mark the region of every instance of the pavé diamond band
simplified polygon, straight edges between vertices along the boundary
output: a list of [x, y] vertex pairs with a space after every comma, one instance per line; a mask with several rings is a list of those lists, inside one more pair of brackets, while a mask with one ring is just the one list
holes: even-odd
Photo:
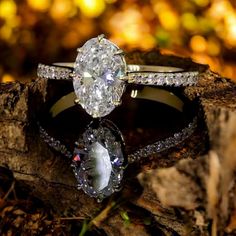
[[136, 84], [158, 86], [173, 86], [177, 87], [182, 86], [188, 86], [197, 84], [199, 76], [199, 71], [185, 71], [181, 68], [149, 65], [127, 65], [125, 60], [123, 51], [117, 46], [102, 36], [98, 36], [87, 41], [82, 47], [78, 49], [78, 54], [75, 63], [56, 63], [50, 66], [49, 65], [39, 64], [37, 72], [38, 77], [46, 79], [67, 80], [72, 80], [73, 82], [74, 90], [77, 97], [76, 101], [93, 117], [103, 117], [109, 114], [116, 106], [120, 105], [122, 96], [125, 90], [127, 83]]

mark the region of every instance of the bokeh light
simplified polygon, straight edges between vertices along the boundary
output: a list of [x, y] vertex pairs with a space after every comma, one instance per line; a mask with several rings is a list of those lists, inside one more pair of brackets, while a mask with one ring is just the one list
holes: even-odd
[[193, 51], [198, 53], [202, 53], [206, 51], [207, 45], [207, 43], [204, 37], [199, 35], [196, 35], [192, 37], [190, 41], [190, 46]]
[[0, 17], [4, 19], [8, 20], [14, 17], [16, 13], [17, 8], [14, 2], [15, 1], [9, 0], [2, 0], [0, 3]]
[[98, 17], [105, 9], [105, 4], [104, 0], [75, 0], [75, 4], [79, 7], [83, 15], [84, 15], [88, 17]]
[[45, 11], [49, 9], [51, 1], [49, 0], [29, 0], [27, 1], [29, 6], [33, 9], [34, 9], [38, 11]]
[[145, 1], [131, 0], [28, 0], [15, 1], [10, 0], [0, 0], [0, 80], [4, 82], [11, 81], [15, 79], [25, 81], [34, 78], [38, 62], [50, 63], [56, 61], [74, 61], [76, 54], [75, 49], [79, 47], [88, 39], [102, 33], [121, 47], [128, 51], [135, 49], [150, 50], [157, 47], [164, 52], [173, 53], [183, 56], [190, 56], [197, 62], [209, 64], [213, 70], [227, 77], [236, 78], [236, 63], [235, 59], [236, 49], [236, 5], [234, 0], [149, 0]]
[[15, 80], [15, 79], [12, 75], [8, 74], [4, 74], [4, 76], [2, 78], [2, 82], [5, 83], [10, 82], [14, 82]]

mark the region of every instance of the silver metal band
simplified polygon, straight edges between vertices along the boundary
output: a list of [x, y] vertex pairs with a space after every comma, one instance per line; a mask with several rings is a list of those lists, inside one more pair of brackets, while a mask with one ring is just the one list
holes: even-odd
[[[172, 93], [163, 89], [156, 88], [145, 86], [142, 90], [138, 90], [136, 89], [132, 90], [130, 95], [132, 98], [141, 99], [145, 99], [154, 101], [162, 103], [174, 108], [182, 113], [184, 104], [182, 100], [178, 97]], [[50, 109], [50, 113], [53, 118], [65, 110], [70, 108], [76, 105], [75, 100], [76, 102], [76, 96], [74, 92], [72, 92], [68, 94], [59, 99]]]
[[[189, 86], [197, 84], [199, 77], [199, 71], [183, 71], [183, 69], [174, 67], [159, 66], [143, 65], [127, 65], [126, 77], [123, 80], [129, 83], [136, 84], [148, 85], [165, 86], [173, 86], [177, 87], [182, 86]], [[65, 80], [73, 80], [73, 68], [74, 63], [56, 63], [50, 66], [42, 64], [38, 64], [37, 75], [40, 78], [48, 79]]]

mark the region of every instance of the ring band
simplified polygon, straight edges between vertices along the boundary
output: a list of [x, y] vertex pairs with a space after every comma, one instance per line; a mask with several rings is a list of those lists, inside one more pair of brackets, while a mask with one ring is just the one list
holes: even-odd
[[[75, 143], [75, 148], [72, 152], [69, 147], [48, 133], [44, 125], [45, 121], [40, 122], [39, 129], [41, 138], [51, 147], [58, 152], [69, 158], [72, 162], [73, 171], [78, 182], [78, 188], [82, 188], [85, 193], [92, 197], [102, 200], [120, 189], [123, 176], [124, 167], [128, 164], [140, 161], [141, 158], [145, 158], [149, 156], [166, 150], [179, 144], [192, 135], [197, 126], [197, 116], [195, 108], [192, 102], [187, 105], [191, 110], [188, 116], [187, 124], [175, 131], [169, 136], [163, 139], [159, 140], [137, 149], [130, 153], [124, 153], [122, 149], [124, 143], [121, 131], [114, 123], [106, 119], [100, 120], [97, 127], [90, 125]], [[184, 107], [185, 105], [184, 101], [174, 94], [165, 90], [148, 86], [144, 86], [141, 90], [135, 89], [130, 91], [131, 97], [138, 100], [147, 100], [164, 103], [166, 105], [170, 106], [181, 113], [185, 111]], [[50, 119], [55, 118], [73, 105], [71, 102], [68, 106], [67, 99], [71, 100], [73, 93], [69, 93], [60, 99], [49, 108]], [[76, 124], [80, 124], [76, 117]], [[45, 118], [45, 114], [42, 114], [42, 118]]]
[[42, 64], [38, 65], [37, 73], [38, 77], [46, 79], [55, 79], [72, 80], [73, 82], [74, 90], [77, 97], [77, 101], [86, 111], [90, 115], [95, 118], [98, 117], [103, 117], [109, 114], [116, 106], [120, 105], [122, 96], [128, 83], [135, 84], [158, 86], [173, 86], [177, 87], [182, 86], [189, 86], [197, 84], [199, 77], [199, 71], [185, 71], [181, 68], [150, 65], [127, 65], [125, 60], [123, 51], [114, 44], [100, 35], [87, 41], [82, 47], [78, 49], [78, 54], [75, 63], [56, 63], [51, 66]]
[[[183, 106], [184, 104], [182, 100], [178, 97], [172, 93], [168, 91], [162, 89], [145, 86], [142, 90], [134, 89], [131, 91], [130, 96], [133, 98], [145, 99], [154, 101], [162, 103], [172, 107], [181, 112], [183, 111]], [[59, 99], [51, 108], [49, 112], [50, 112], [51, 115], [53, 119], [54, 118], [59, 114], [65, 110], [70, 108], [76, 105], [74, 101], [76, 100], [76, 96], [74, 92], [72, 92], [68, 94]]]
[[[128, 83], [145, 85], [166, 86], [172, 86], [176, 87], [185, 86], [189, 86], [197, 84], [199, 75], [199, 71], [185, 71], [181, 68], [165, 66], [139, 65], [135, 65], [131, 64], [127, 66], [127, 76], [122, 79]], [[37, 75], [40, 78], [48, 79], [65, 80], [73, 80], [74, 77], [73, 70], [76, 64], [72, 63], [63, 62], [59, 62], [52, 65], [38, 64]]]

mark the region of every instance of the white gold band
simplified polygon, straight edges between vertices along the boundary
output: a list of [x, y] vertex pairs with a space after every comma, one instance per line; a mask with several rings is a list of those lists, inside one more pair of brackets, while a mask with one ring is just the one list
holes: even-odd
[[[142, 90], [132, 90], [130, 96], [133, 98], [150, 100], [162, 103], [174, 108], [175, 109], [181, 112], [183, 111], [183, 108], [184, 104], [182, 100], [171, 92], [158, 88], [154, 88], [145, 86]], [[75, 106], [76, 96], [74, 92], [72, 92], [68, 94], [59, 99], [50, 109], [50, 113], [53, 118], [65, 110]]]

